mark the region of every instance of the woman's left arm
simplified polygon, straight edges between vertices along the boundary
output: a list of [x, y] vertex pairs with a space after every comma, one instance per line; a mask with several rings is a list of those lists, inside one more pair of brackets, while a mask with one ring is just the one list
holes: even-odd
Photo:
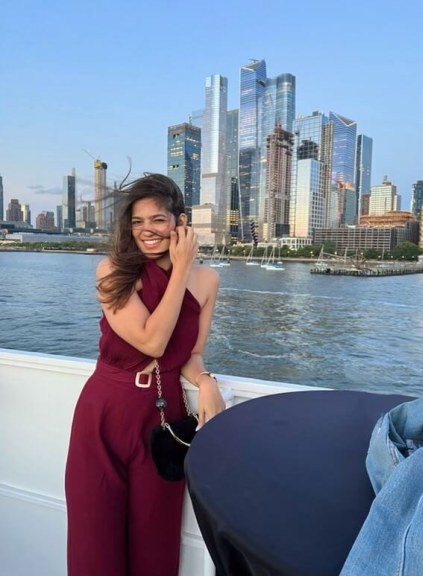
[[212, 376], [208, 375], [204, 366], [203, 353], [206, 345], [210, 330], [219, 284], [219, 277], [217, 273], [209, 267], [196, 272], [201, 276], [198, 280], [198, 288], [201, 293], [207, 292], [207, 296], [201, 309], [199, 321], [199, 334], [189, 360], [182, 368], [181, 373], [187, 380], [199, 388], [198, 405], [199, 427], [214, 416], [224, 410], [225, 405], [216, 381]]

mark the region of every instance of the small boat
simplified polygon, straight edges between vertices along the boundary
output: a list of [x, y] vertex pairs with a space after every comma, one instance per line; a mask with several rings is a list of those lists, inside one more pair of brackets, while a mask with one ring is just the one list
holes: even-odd
[[225, 246], [223, 246], [220, 255], [220, 266], [230, 266], [231, 262], [230, 261], [229, 255], [225, 255]]
[[211, 258], [210, 263], [209, 265], [212, 267], [222, 267], [221, 260], [221, 252], [220, 254], [218, 250], [216, 245], [213, 250]]
[[265, 267], [267, 263], [269, 258], [268, 251], [268, 246], [266, 246], [263, 254], [261, 260], [260, 265], [261, 267]]
[[265, 263], [262, 267], [267, 270], [277, 270], [281, 271], [285, 269], [282, 265], [282, 262], [276, 262], [275, 259], [275, 247], [273, 247], [269, 257]]
[[229, 256], [225, 256], [225, 248], [223, 245], [221, 252], [218, 251], [217, 246], [215, 246], [213, 251], [212, 256], [210, 263], [211, 268], [212, 267], [219, 267], [230, 266], [230, 261]]
[[251, 266], [258, 266], [259, 264], [259, 262], [258, 261], [253, 259], [254, 247], [253, 245], [247, 257], [246, 261], [246, 265]]

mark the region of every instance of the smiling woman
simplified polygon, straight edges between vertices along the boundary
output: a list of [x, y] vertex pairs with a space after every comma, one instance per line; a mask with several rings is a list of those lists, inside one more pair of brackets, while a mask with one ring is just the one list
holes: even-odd
[[[178, 234], [182, 235], [182, 229], [176, 223], [186, 224], [185, 208], [182, 194], [177, 186], [171, 179], [159, 174], [153, 174], [140, 179], [123, 187], [122, 192], [123, 199], [115, 230], [112, 249], [108, 259], [103, 262], [97, 273], [99, 291], [101, 295], [101, 302], [110, 305], [114, 311], [126, 304], [133, 291], [135, 285], [139, 278], [140, 268], [149, 258], [150, 249], [139, 238], [155, 240], [175, 234], [175, 243]], [[163, 256], [171, 256], [167, 253], [171, 245], [170, 241], [163, 250]], [[171, 261], [166, 259], [163, 263], [166, 268], [170, 267]], [[157, 228], [153, 223], [155, 218], [162, 220], [162, 224], [157, 223]], [[151, 229], [144, 232], [147, 226]]]
[[68, 511], [68, 576], [116, 576], [131, 573], [161, 576], [176, 576], [178, 572], [182, 505], [184, 482], [165, 482], [157, 473], [149, 448], [152, 429], [163, 424], [161, 417], [165, 408], [166, 420], [172, 422], [185, 416], [180, 378], [181, 374], [199, 388], [198, 405], [198, 423], [200, 427], [225, 407], [215, 379], [204, 367], [203, 354], [210, 329], [219, 281], [217, 274], [209, 268], [195, 266], [194, 261], [198, 250], [197, 235], [187, 224], [182, 193], [173, 181], [159, 174], [151, 174], [124, 187], [121, 211], [116, 226], [113, 247], [109, 258], [102, 260], [97, 267], [97, 287], [103, 315], [101, 321], [100, 355], [94, 372], [85, 385], [75, 409], [66, 472], [66, 495]]
[[[134, 203], [132, 209], [132, 234], [139, 249], [147, 258], [152, 258], [159, 257], [165, 254], [169, 249], [171, 234], [172, 230], [176, 228], [176, 218], [160, 205], [156, 199], [152, 198], [145, 198]], [[178, 216], [178, 225], [185, 226], [187, 219], [185, 213]]]

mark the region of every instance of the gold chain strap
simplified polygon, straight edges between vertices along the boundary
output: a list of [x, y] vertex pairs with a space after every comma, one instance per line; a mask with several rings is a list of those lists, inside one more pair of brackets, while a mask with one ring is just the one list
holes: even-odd
[[[157, 360], [155, 360], [154, 368], [156, 376], [156, 381], [158, 397], [159, 400], [163, 399], [159, 364]], [[169, 426], [166, 422], [164, 411], [165, 403], [164, 401], [161, 406], [157, 406], [159, 410], [160, 414], [161, 425], [164, 429]], [[192, 415], [185, 389], [183, 387], [181, 383], [183, 400], [188, 416]]]

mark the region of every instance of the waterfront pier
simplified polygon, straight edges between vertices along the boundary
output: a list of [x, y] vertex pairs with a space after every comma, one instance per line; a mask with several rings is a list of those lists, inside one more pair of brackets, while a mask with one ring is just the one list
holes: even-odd
[[365, 277], [372, 277], [404, 275], [420, 273], [423, 273], [423, 265], [418, 265], [414, 263], [404, 264], [398, 266], [386, 266], [378, 265], [361, 268], [349, 267], [344, 267], [337, 265], [319, 266], [315, 266], [311, 268], [310, 272], [314, 274], [320, 274]]

